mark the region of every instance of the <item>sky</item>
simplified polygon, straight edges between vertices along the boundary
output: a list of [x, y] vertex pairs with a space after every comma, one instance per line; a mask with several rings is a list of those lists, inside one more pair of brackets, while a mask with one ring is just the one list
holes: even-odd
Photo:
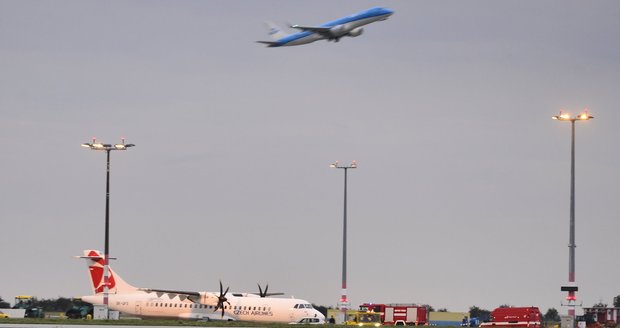
[[[490, 310], [502, 304], [567, 310], [560, 287], [568, 282], [570, 123], [551, 120], [562, 109], [575, 115], [586, 107], [595, 119], [576, 123], [576, 275], [579, 302], [588, 307], [601, 301], [608, 304], [620, 293], [618, 251], [620, 180], [619, 128], [620, 78], [620, 3], [616, 1], [350, 1], [21, 1], [1, 0], [0, 5], [0, 231], [0, 296], [11, 301], [16, 294], [48, 298], [81, 296], [91, 293], [85, 263], [72, 257], [104, 246], [105, 192], [105, 153], [79, 147], [92, 139], [113, 144], [124, 138], [136, 147], [111, 153], [110, 246], [113, 267], [126, 281], [139, 287], [216, 292], [220, 280], [234, 291], [258, 291], [257, 283], [319, 305], [336, 306], [341, 292], [344, 171], [328, 167], [336, 160], [345, 165], [356, 159], [359, 168], [348, 171], [348, 297], [353, 307], [365, 302], [420, 303], [463, 313], [473, 305]], [[269, 40], [263, 22], [316, 25], [375, 6], [383, 6], [396, 11], [388, 20], [365, 26], [363, 36], [294, 47], [268, 48], [254, 41]]]

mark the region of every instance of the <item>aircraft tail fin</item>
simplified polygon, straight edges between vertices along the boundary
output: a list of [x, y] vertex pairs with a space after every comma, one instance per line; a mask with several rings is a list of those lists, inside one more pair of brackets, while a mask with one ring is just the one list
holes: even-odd
[[269, 31], [268, 33], [273, 40], [277, 40], [282, 38], [288, 35], [288, 34], [283, 31], [282, 30], [279, 26], [274, 23], [270, 21], [266, 21], [265, 24]]
[[[84, 250], [83, 255], [78, 258], [86, 259], [92, 286], [93, 294], [101, 294], [104, 290], [104, 258], [100, 251], [94, 250]], [[110, 268], [109, 266], [108, 293], [113, 294], [133, 291], [137, 290], [137, 288], [127, 283]]]

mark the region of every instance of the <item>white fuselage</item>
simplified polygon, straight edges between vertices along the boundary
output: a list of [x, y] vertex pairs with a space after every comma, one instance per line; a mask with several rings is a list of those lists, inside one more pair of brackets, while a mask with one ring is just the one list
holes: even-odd
[[321, 40], [337, 41], [344, 36], [355, 37], [361, 35], [362, 31], [361, 27], [375, 22], [385, 20], [395, 12], [386, 8], [375, 7], [356, 14], [348, 16], [317, 26], [311, 26], [291, 25], [290, 27], [301, 30], [301, 32], [285, 35], [275, 24], [271, 24], [270, 34], [275, 41], [259, 41], [257, 42], [266, 44], [271, 47], [293, 46], [306, 44]]
[[[144, 318], [161, 318], [207, 320], [231, 320], [265, 322], [278, 322], [285, 323], [298, 321], [304, 318], [318, 318], [323, 322], [325, 317], [306, 301], [292, 298], [262, 298], [252, 294], [236, 294], [243, 296], [226, 295], [230, 305], [226, 304], [223, 317], [220, 310], [215, 311], [215, 306], [205, 304], [195, 303], [188, 299], [181, 300], [177, 297], [170, 298], [166, 293], [160, 297], [152, 293], [137, 291], [132, 293], [116, 294], [109, 294], [109, 309]], [[92, 304], [103, 304], [103, 296], [99, 295], [83, 296], [82, 300]]]
[[[324, 322], [324, 315], [312, 307], [310, 303], [304, 300], [289, 298], [261, 297], [257, 294], [247, 293], [228, 293], [228, 287], [225, 292], [220, 281], [220, 292], [193, 292], [138, 288], [131, 285], [126, 282], [109, 267], [108, 309], [144, 318], [163, 318], [201, 320], [233, 320], [263, 322], [278, 322], [282, 323], [295, 322], [305, 318], [311, 318], [320, 322]], [[81, 300], [96, 305], [103, 305], [105, 292], [104, 263], [104, 258], [98, 250], [84, 250], [82, 258], [86, 260], [88, 266], [93, 295], [83, 296]], [[261, 296], [268, 296], [266, 285], [264, 294], [260, 289]], [[223, 313], [222, 308], [216, 309], [218, 304], [223, 304]]]
[[[347, 33], [355, 29], [374, 22], [384, 20], [388, 17], [374, 17], [372, 18], [362, 19], [347, 23], [341, 25], [341, 28]], [[301, 45], [310, 43], [321, 40], [328, 40], [329, 38], [325, 36], [315, 33], [310, 33], [309, 35], [296, 39], [285, 44], [286, 46], [290, 46]], [[303, 32], [297, 34], [302, 35], [305, 33]]]

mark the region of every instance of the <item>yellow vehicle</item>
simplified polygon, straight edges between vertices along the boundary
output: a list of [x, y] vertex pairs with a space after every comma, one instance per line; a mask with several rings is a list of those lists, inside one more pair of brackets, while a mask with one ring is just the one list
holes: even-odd
[[0, 309], [0, 319], [6, 318], [10, 317], [8, 315], [2, 312], [1, 311]]
[[33, 301], [34, 297], [32, 296], [18, 295], [20, 296], [15, 296], [15, 304], [12, 308], [21, 309], [26, 309], [32, 306]]
[[380, 313], [363, 311], [356, 311], [348, 310], [347, 313], [347, 319], [344, 325], [366, 326], [370, 326], [379, 327], [381, 324], [381, 318]]
[[25, 309], [25, 317], [30, 318], [44, 318], [44, 315], [42, 307], [34, 306], [36, 299], [32, 296], [19, 295], [15, 297], [15, 304], [12, 309]]

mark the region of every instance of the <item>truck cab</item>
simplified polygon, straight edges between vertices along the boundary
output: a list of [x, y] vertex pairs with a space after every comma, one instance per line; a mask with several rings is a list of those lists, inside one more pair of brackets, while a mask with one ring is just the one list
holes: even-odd
[[366, 326], [370, 326], [379, 327], [381, 324], [381, 314], [379, 313], [367, 311], [353, 311], [349, 310], [351, 311], [347, 311], [347, 319], [344, 325]]

